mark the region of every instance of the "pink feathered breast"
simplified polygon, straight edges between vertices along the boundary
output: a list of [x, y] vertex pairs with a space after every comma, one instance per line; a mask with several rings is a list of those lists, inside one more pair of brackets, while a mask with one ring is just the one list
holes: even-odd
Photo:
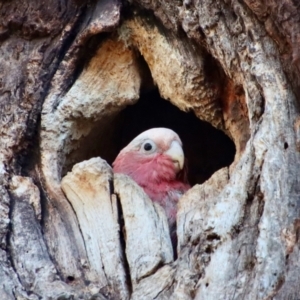
[[153, 201], [159, 203], [165, 210], [170, 223], [174, 223], [176, 219], [177, 205], [178, 200], [182, 194], [190, 188], [189, 184], [185, 180], [186, 176], [182, 172], [186, 172], [185, 169], [177, 174], [176, 173], [174, 165], [171, 159], [167, 156], [163, 154], [159, 154], [146, 156], [139, 153], [128, 152], [118, 156], [113, 165], [114, 172], [128, 175], [140, 185], [151, 199]]

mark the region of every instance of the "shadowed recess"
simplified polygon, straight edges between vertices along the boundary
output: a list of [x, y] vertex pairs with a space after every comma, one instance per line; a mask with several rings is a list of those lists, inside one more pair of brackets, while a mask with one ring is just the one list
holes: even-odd
[[170, 128], [178, 133], [183, 143], [185, 155], [188, 163], [189, 177], [190, 184], [202, 183], [210, 177], [217, 170], [232, 163], [235, 155], [235, 147], [233, 142], [221, 131], [216, 129], [208, 123], [200, 120], [192, 112], [186, 113], [180, 110], [169, 102], [161, 98], [157, 90], [155, 90], [141, 95], [140, 99], [136, 105], [129, 106], [120, 113], [121, 124], [119, 134], [120, 138], [118, 148], [121, 149], [125, 146], [136, 136], [140, 133], [150, 128], [157, 127], [165, 127]]
[[233, 142], [221, 131], [216, 129], [208, 123], [200, 120], [191, 112], [187, 113], [180, 110], [169, 102], [161, 98], [157, 89], [155, 89], [141, 94], [139, 101], [134, 105], [126, 107], [123, 111], [116, 115], [103, 120], [94, 126], [90, 134], [83, 138], [78, 149], [67, 157], [67, 163], [64, 172], [69, 171], [74, 163], [97, 156], [100, 156], [111, 164], [121, 149], [140, 133], [150, 128], [157, 127], [166, 127], [172, 129], [177, 132], [182, 140], [188, 164], [189, 176], [189, 180], [191, 184], [202, 183], [210, 177], [217, 170], [232, 163], [235, 155], [235, 147]]

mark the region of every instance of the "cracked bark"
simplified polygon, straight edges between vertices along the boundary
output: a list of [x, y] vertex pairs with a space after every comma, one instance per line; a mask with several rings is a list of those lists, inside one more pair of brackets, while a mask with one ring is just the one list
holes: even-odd
[[[299, 6], [292, 1], [227, 1], [180, 1], [162, 0], [100, 1], [96, 2], [51, 0], [46, 2], [12, 1], [1, 3], [0, 60], [1, 71], [0, 98], [0, 299], [178, 299], [299, 299], [299, 233], [299, 116], [297, 99], [299, 95]], [[118, 133], [122, 127], [120, 111], [138, 101], [142, 93], [156, 87], [162, 97], [184, 111], [193, 111], [198, 118], [221, 130], [234, 141], [236, 149], [234, 161], [216, 172], [204, 183], [194, 185], [181, 199], [178, 206], [178, 258], [174, 261], [165, 215], [160, 208], [153, 204], [138, 186], [125, 176], [115, 176], [100, 156], [111, 162], [118, 151]]]

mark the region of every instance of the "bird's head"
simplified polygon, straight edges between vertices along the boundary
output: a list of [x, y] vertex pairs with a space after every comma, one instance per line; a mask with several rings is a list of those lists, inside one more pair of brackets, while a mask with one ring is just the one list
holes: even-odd
[[178, 135], [173, 130], [165, 128], [153, 128], [142, 133], [132, 140], [119, 154], [113, 164], [114, 171], [118, 173], [123, 173], [131, 176], [134, 180], [143, 185], [143, 183], [149, 181], [153, 182], [168, 181], [179, 179], [186, 181], [185, 174], [185, 164], [184, 153], [182, 147], [182, 143]]

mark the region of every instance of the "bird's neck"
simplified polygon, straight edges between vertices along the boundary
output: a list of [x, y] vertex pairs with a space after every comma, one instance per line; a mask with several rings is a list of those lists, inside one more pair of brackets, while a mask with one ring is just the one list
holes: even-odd
[[154, 187], [159, 190], [167, 190], [171, 188], [178, 188], [184, 184], [182, 181], [178, 180], [178, 175], [176, 171], [175, 167], [172, 161], [167, 155], [161, 154], [157, 154], [154, 156], [145, 157], [137, 154], [133, 157], [126, 157], [126, 153], [124, 156], [120, 156], [116, 162], [115, 161], [114, 170], [115, 172], [129, 175], [133, 179], [141, 186], [144, 188]]

